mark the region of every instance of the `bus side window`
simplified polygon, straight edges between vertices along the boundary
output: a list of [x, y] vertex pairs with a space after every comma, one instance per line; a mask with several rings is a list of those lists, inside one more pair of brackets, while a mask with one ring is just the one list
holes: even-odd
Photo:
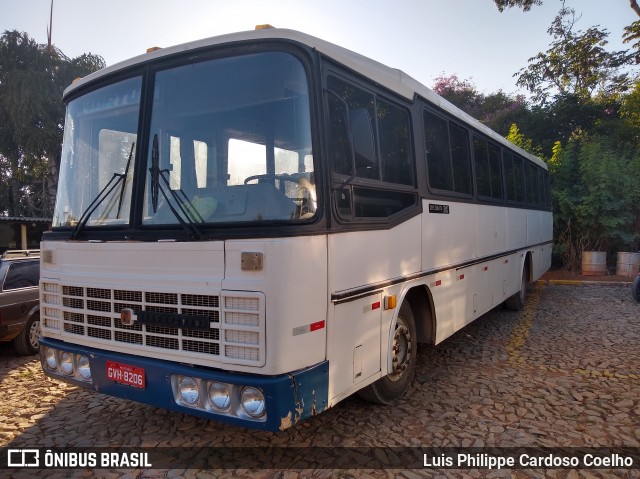
[[413, 158], [410, 134], [410, 119], [407, 111], [378, 98], [377, 105], [377, 117], [382, 174], [382, 181], [406, 185], [414, 185]]
[[430, 188], [468, 195], [472, 195], [471, 165], [468, 133], [466, 129], [450, 122], [430, 112], [425, 110], [423, 115], [424, 121], [424, 130], [426, 145], [426, 161]]
[[451, 158], [453, 177], [454, 182], [453, 186], [456, 193], [462, 193], [468, 195], [472, 195], [470, 158], [468, 134], [467, 130], [457, 125], [450, 123], [450, 138]]
[[527, 162], [525, 171], [526, 187], [526, 196], [527, 204], [531, 206], [540, 206], [540, 202], [538, 174], [538, 169], [534, 164]]
[[499, 200], [503, 199], [502, 188], [502, 183], [500, 163], [500, 150], [497, 146], [478, 136], [474, 136], [473, 139], [477, 192], [478, 196], [488, 198]]
[[372, 94], [330, 75], [326, 84], [330, 92], [328, 96], [330, 123], [330, 145], [334, 169], [336, 173], [350, 176], [354, 175], [361, 178], [380, 180], [378, 163], [376, 159], [375, 142], [375, 129], [372, 124], [375, 114], [375, 98]]
[[506, 150], [503, 150], [503, 163], [505, 175], [506, 199], [511, 202], [520, 203], [524, 203], [524, 192], [522, 168], [523, 167], [522, 158], [519, 157]]
[[443, 190], [453, 191], [453, 178], [450, 164], [449, 149], [449, 137], [447, 121], [442, 118], [424, 110], [424, 131], [426, 143], [426, 156], [428, 168], [429, 184], [431, 188]]

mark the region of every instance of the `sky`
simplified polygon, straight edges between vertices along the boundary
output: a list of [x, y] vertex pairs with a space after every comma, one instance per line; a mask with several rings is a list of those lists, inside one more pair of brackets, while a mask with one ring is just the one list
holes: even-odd
[[[546, 32], [561, 5], [561, 0], [544, 0], [543, 6], [524, 12], [520, 9], [510, 9], [500, 14], [493, 0], [54, 0], [52, 38], [55, 45], [66, 55], [73, 58], [84, 53], [99, 54], [110, 65], [144, 53], [151, 46], [165, 47], [222, 34], [253, 29], [256, 25], [265, 24], [302, 31], [357, 52], [392, 67], [400, 69], [431, 88], [436, 78], [455, 74], [461, 79], [471, 80], [480, 92], [488, 94], [501, 90], [508, 94], [522, 93], [516, 86], [513, 74], [528, 65], [528, 59], [547, 49], [552, 39]], [[629, 6], [629, 0], [566, 0], [566, 6], [575, 8], [582, 17], [575, 28], [583, 31], [596, 24], [608, 29], [610, 49], [628, 48], [621, 41], [624, 26], [638, 19]], [[46, 43], [51, 0], [0, 0], [0, 32], [15, 30], [26, 32], [39, 43]]]

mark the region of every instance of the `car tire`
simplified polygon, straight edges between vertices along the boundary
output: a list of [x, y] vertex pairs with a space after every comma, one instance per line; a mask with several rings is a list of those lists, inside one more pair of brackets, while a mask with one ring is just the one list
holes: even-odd
[[18, 355], [25, 356], [33, 355], [39, 352], [40, 323], [40, 319], [38, 315], [32, 315], [25, 324], [25, 326], [18, 336], [14, 340], [14, 346]]

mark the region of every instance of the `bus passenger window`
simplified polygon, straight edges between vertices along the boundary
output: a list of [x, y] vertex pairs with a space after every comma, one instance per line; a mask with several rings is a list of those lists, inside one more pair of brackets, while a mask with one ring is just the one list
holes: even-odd
[[523, 165], [520, 157], [514, 155], [510, 152], [503, 150], [503, 164], [505, 175], [506, 195], [506, 199], [511, 202], [524, 203], [524, 192], [522, 170]]
[[444, 119], [428, 111], [423, 111], [426, 148], [426, 158], [428, 170], [429, 184], [431, 188], [469, 195], [472, 193], [471, 174], [471, 165], [468, 135], [467, 130]]
[[424, 125], [426, 145], [426, 156], [428, 168], [429, 183], [432, 188], [443, 190], [453, 191], [453, 180], [449, 152], [449, 141], [447, 121], [425, 110], [424, 115]]
[[450, 124], [451, 157], [454, 187], [455, 192], [469, 195], [472, 193], [471, 180], [471, 174], [468, 135], [467, 130], [454, 124]]
[[229, 176], [228, 185], [243, 185], [246, 178], [257, 175], [263, 175], [267, 173], [266, 160], [266, 147], [263, 145], [242, 140], [230, 139], [228, 143], [228, 172]]
[[474, 154], [476, 178], [476, 187], [478, 196], [485, 197], [491, 197], [491, 182], [488, 149], [488, 142], [483, 139], [474, 136], [473, 142], [474, 148]]
[[495, 145], [490, 143], [484, 139], [474, 136], [473, 140], [477, 194], [481, 197], [496, 199], [503, 199], [502, 188], [502, 182], [500, 164], [500, 149]]
[[[330, 123], [329, 127], [330, 149], [335, 173], [376, 180], [380, 179], [379, 167], [375, 157], [375, 129], [371, 123], [375, 118], [375, 100], [372, 94], [336, 78], [330, 75], [327, 82], [328, 88], [331, 93], [328, 98]], [[373, 129], [371, 132], [374, 145], [366, 145], [366, 141], [361, 141], [363, 148], [354, 148], [358, 151], [352, 151], [353, 147], [358, 146], [350, 143], [356, 139], [349, 137], [355, 134], [362, 140], [364, 139], [366, 130], [365, 126], [367, 120]], [[373, 149], [359, 159], [358, 154], [365, 151], [365, 145], [367, 150]]]
[[382, 174], [382, 180], [386, 182], [409, 185], [413, 185], [413, 157], [409, 132], [410, 130], [409, 115], [407, 111], [399, 108], [379, 98], [377, 104], [377, 116]]
[[533, 206], [541, 206], [539, 190], [539, 186], [538, 169], [533, 163], [528, 163], [525, 171], [527, 204]]

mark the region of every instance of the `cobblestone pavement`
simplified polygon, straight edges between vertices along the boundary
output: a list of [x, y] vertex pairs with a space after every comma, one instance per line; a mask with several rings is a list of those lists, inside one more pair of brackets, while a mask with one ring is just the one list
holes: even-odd
[[[573, 286], [550, 284], [533, 287], [525, 311], [515, 313], [496, 308], [435, 348], [419, 350], [417, 376], [411, 392], [392, 406], [369, 405], [354, 395], [337, 406], [282, 433], [257, 432], [95, 394], [43, 377], [38, 359], [17, 357], [10, 346], [0, 348], [0, 445], [16, 447], [115, 446], [282, 446], [334, 447], [339, 446], [428, 447], [587, 446], [640, 447], [640, 305], [633, 300], [627, 285], [593, 285]], [[101, 470], [87, 471], [72, 470], [11, 472], [9, 477], [88, 477], [123, 478], [180, 477], [335, 478], [506, 477], [554, 477], [559, 478], [640, 477], [640, 470], [435, 470], [431, 469], [389, 470], [332, 470], [314, 469], [292, 470], [206, 470], [202, 469], [144, 470]]]

